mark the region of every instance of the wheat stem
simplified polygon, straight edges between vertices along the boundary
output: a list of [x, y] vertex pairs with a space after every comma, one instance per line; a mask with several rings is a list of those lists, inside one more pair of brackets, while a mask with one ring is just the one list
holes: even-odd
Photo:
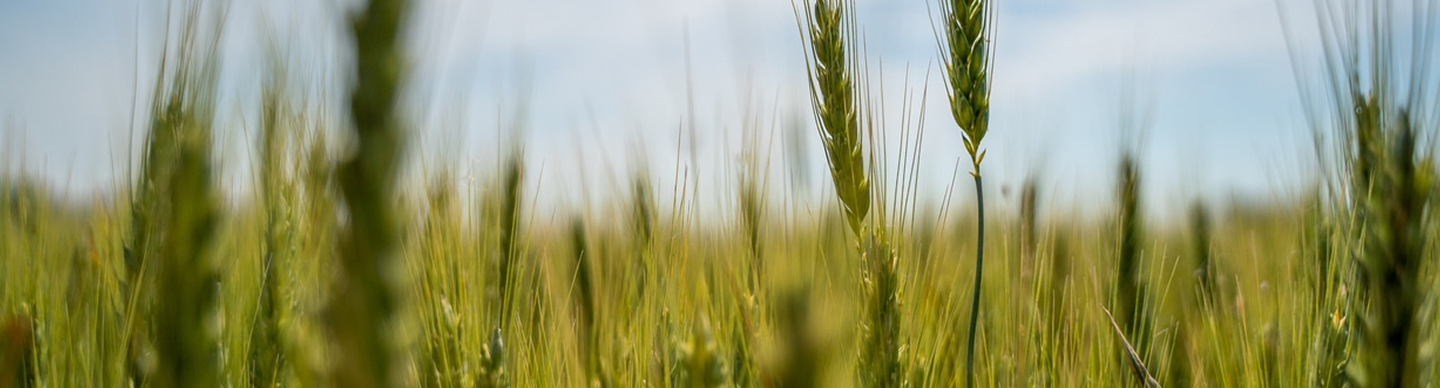
[[984, 224], [983, 186], [981, 177], [978, 173], [973, 175], [977, 196], [977, 242], [975, 276], [972, 290], [971, 307], [971, 313], [967, 333], [966, 376], [968, 386], [973, 387], [975, 383], [974, 370], [974, 358], [975, 340], [979, 310], [981, 285], [983, 270]]

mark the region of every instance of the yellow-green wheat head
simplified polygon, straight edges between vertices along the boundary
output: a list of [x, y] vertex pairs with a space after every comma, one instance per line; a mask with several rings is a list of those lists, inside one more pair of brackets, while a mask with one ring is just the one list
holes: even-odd
[[989, 107], [989, 81], [991, 61], [988, 47], [991, 31], [990, 14], [985, 0], [940, 0], [943, 13], [944, 41], [941, 48], [947, 77], [948, 95], [953, 118], [962, 131], [964, 144], [974, 167], [972, 174], [979, 175], [979, 166], [985, 155], [985, 151], [979, 147], [988, 129]]
[[864, 152], [859, 130], [856, 101], [856, 89], [852, 81], [853, 65], [847, 53], [846, 40], [852, 35], [851, 20], [845, 15], [850, 3], [842, 0], [817, 0], [807, 15], [812, 52], [811, 87], [813, 107], [837, 194], [840, 198], [853, 233], [860, 237], [860, 227], [869, 209], [870, 199], [869, 182], [865, 174]]

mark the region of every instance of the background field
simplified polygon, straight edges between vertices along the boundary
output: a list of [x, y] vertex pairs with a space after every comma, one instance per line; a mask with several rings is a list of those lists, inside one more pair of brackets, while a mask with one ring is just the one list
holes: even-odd
[[[1320, 25], [1319, 52], [1293, 52], [1306, 124], [1315, 138], [1304, 186], [1295, 194], [1214, 199], [1140, 188], [1155, 177], [1142, 157], [1148, 125], [1143, 79], [1121, 77], [1113, 165], [1086, 177], [1103, 195], [1080, 196], [1075, 209], [1052, 205], [1070, 197], [1053, 174], [974, 169], [1000, 181], [986, 194], [984, 226], [978, 222], [967, 163], [936, 165], [921, 153], [936, 137], [977, 139], [971, 125], [932, 120], [930, 99], [949, 102], [957, 87], [930, 88], [928, 79], [949, 77], [944, 66], [910, 72], [896, 95], [870, 77], [858, 33], [842, 32], [855, 87], [853, 144], [834, 145], [826, 104], [785, 119], [778, 108], [758, 106], [722, 123], [738, 140], [732, 163], [705, 169], [677, 151], [670, 171], [642, 167], [579, 175], [581, 188], [556, 195], [539, 177], [587, 167], [537, 163], [526, 155], [554, 145], [526, 143], [525, 107], [502, 103], [488, 119], [503, 127], [480, 171], [411, 136], [425, 126], [444, 127], [447, 119], [418, 119], [403, 108], [429, 101], [408, 92], [419, 70], [407, 64], [407, 1], [378, 1], [353, 7], [345, 62], [297, 64], [278, 48], [264, 57], [253, 115], [237, 115], [226, 108], [219, 75], [222, 4], [175, 3], [149, 101], [142, 101], [132, 163], [118, 163], [115, 187], [77, 196], [57, 177], [16, 173], [4, 176], [0, 207], [0, 387], [141, 386], [703, 387], [924, 386], [1138, 386], [1148, 376], [1161, 386], [1424, 387], [1440, 385], [1437, 361], [1440, 244], [1437, 85], [1430, 68], [1440, 10], [1431, 2], [1314, 2]], [[812, 3], [796, 4], [800, 59], [818, 99], [829, 96], [814, 38], [825, 34]], [[811, 167], [826, 181], [801, 186], [792, 138], [823, 145], [826, 164]], [[973, 375], [965, 371], [973, 279], [982, 279]], [[869, 180], [864, 201], [834, 194], [857, 185], [845, 168]], [[940, 193], [922, 183], [923, 169], [951, 175]], [[976, 276], [976, 238], [984, 230], [984, 271]], [[959, 50], [939, 30], [937, 58]], [[912, 23], [942, 23], [951, 2], [938, 3], [935, 18]], [[834, 152], [852, 146], [855, 163], [847, 168]], [[1154, 203], [1184, 204], [1156, 215]], [[823, 0], [848, 15], [860, 8]], [[225, 172], [243, 171], [235, 184]]]

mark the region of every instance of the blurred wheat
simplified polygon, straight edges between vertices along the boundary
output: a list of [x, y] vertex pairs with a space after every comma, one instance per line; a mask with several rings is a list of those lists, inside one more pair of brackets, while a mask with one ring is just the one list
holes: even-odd
[[398, 227], [392, 207], [394, 184], [403, 138], [394, 113], [402, 71], [402, 55], [397, 46], [408, 3], [402, 0], [373, 0], [354, 17], [355, 73], [357, 82], [350, 97], [350, 111], [357, 146], [354, 157], [340, 166], [339, 177], [349, 221], [339, 246], [341, 273], [334, 286], [328, 327], [334, 340], [334, 363], [330, 378], [333, 385], [348, 387], [385, 387], [398, 385], [393, 316], [398, 308], [396, 278], [393, 274], [398, 247]]

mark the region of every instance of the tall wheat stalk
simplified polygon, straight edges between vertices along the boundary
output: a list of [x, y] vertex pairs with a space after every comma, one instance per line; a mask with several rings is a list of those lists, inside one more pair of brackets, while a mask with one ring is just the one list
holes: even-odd
[[1141, 207], [1139, 191], [1140, 183], [1140, 166], [1133, 153], [1127, 151], [1121, 159], [1116, 195], [1119, 205], [1118, 223], [1119, 233], [1115, 312], [1119, 317], [1119, 321], [1127, 336], [1133, 339], [1135, 347], [1142, 357], [1148, 357], [1150, 348], [1150, 321], [1147, 315], [1147, 289], [1144, 279], [1141, 257], [1142, 228], [1140, 211]]
[[[1348, 354], [1351, 347], [1351, 325], [1344, 317], [1349, 317], [1343, 285], [1349, 280], [1349, 264], [1335, 258], [1345, 248], [1344, 231], [1330, 214], [1340, 214], [1336, 209], [1324, 203], [1318, 195], [1306, 205], [1306, 214], [1303, 223], [1307, 225], [1302, 247], [1306, 251], [1304, 257], [1313, 262], [1306, 273], [1312, 299], [1317, 302], [1310, 305], [1308, 313], [1311, 324], [1307, 329], [1315, 340], [1310, 349], [1317, 361], [1314, 373], [1314, 386], [1324, 388], [1343, 387], [1347, 384], [1346, 370], [1349, 363]], [[1332, 185], [1325, 188], [1332, 190], [1336, 187]]]
[[356, 85], [350, 97], [350, 114], [358, 146], [354, 157], [340, 166], [339, 177], [350, 220], [340, 243], [340, 276], [335, 282], [330, 308], [329, 327], [334, 343], [331, 382], [336, 387], [386, 387], [396, 385], [392, 320], [397, 304], [392, 266], [399, 249], [397, 225], [391, 209], [394, 182], [403, 138], [395, 114], [402, 63], [398, 37], [408, 4], [406, 0], [372, 0], [353, 20]]
[[[1336, 186], [1343, 187], [1337, 207], [1347, 219], [1343, 228], [1351, 240], [1343, 253], [1352, 256], [1354, 292], [1350, 294], [1348, 311], [1359, 314], [1351, 320], [1359, 327], [1356, 357], [1345, 361], [1349, 383], [1362, 387], [1419, 387], [1424, 370], [1421, 347], [1426, 335], [1417, 326], [1423, 293], [1424, 236], [1434, 236], [1425, 221], [1429, 188], [1419, 163], [1425, 158], [1417, 147], [1419, 135], [1436, 133], [1433, 118], [1437, 86], [1431, 72], [1438, 15], [1434, 2], [1358, 1], [1335, 0], [1316, 2], [1323, 51], [1321, 89], [1308, 89], [1304, 78], [1300, 80], [1308, 117], [1315, 129], [1331, 133], [1340, 161]], [[1346, 318], [1337, 311], [1333, 320], [1337, 328], [1344, 329]], [[1344, 337], [1339, 337], [1326, 347], [1343, 344]], [[1322, 383], [1335, 380], [1329, 376], [1319, 376]], [[1301, 61], [1292, 49], [1292, 61]]]
[[756, 336], [759, 305], [756, 301], [761, 300], [761, 289], [765, 282], [765, 235], [767, 227], [767, 204], [764, 185], [766, 181], [759, 158], [755, 127], [747, 126], [745, 148], [742, 158], [743, 167], [739, 175], [738, 205], [740, 222], [745, 244], [748, 249], [748, 261], [744, 263], [744, 289], [736, 292], [736, 307], [739, 312], [730, 323], [737, 334], [732, 337], [733, 382], [740, 387], [749, 387], [757, 384], [758, 377], [753, 360]]
[[591, 251], [592, 247], [587, 238], [584, 218], [577, 217], [571, 221], [570, 235], [574, 261], [575, 294], [574, 307], [577, 317], [577, 337], [582, 341], [579, 355], [584, 361], [587, 385], [609, 386], [607, 379], [603, 376], [598, 355], [598, 343], [599, 337], [596, 330], [596, 295], [592, 263], [595, 253]]
[[981, 144], [988, 130], [990, 86], [990, 75], [993, 63], [990, 51], [990, 37], [993, 27], [993, 15], [987, 0], [939, 0], [943, 38], [939, 48], [947, 77], [946, 83], [952, 117], [962, 132], [962, 140], [972, 163], [971, 173], [976, 191], [977, 227], [976, 262], [970, 310], [971, 314], [967, 332], [966, 373], [967, 385], [975, 385], [974, 368], [974, 352], [983, 274], [984, 233], [985, 229], [983, 185], [980, 166], [986, 154]]
[[422, 296], [419, 300], [424, 337], [420, 350], [416, 352], [419, 386], [426, 388], [462, 386], [462, 380], [468, 377], [469, 354], [463, 351], [463, 346], [471, 337], [465, 307], [470, 306], [462, 261], [470, 256], [461, 251], [462, 239], [457, 236], [462, 228], [459, 215], [459, 206], [455, 205], [455, 180], [449, 172], [441, 171], [433, 178], [427, 190], [426, 213], [423, 232], [418, 237], [419, 257], [410, 261], [411, 265], [420, 267], [416, 271], [420, 280], [411, 284], [414, 295]]
[[751, 157], [747, 159], [745, 168], [740, 175], [739, 182], [738, 202], [742, 229], [749, 257], [746, 279], [747, 292], [752, 295], [756, 295], [762, 283], [763, 268], [764, 264], [763, 256], [766, 203], [758, 179], [758, 167], [753, 159], [754, 154], [750, 152]]
[[[178, 152], [176, 124], [181, 106], [177, 90], [183, 89], [187, 83], [183, 77], [171, 77], [168, 66], [185, 66], [173, 64], [177, 58], [183, 59], [190, 50], [182, 45], [178, 56], [169, 52], [172, 48], [167, 42], [156, 75], [150, 111], [152, 116], [144, 138], [138, 175], [130, 191], [129, 209], [131, 222], [128, 239], [122, 252], [125, 275], [122, 292], [125, 296], [124, 325], [123, 329], [125, 361], [121, 375], [124, 383], [143, 385], [152, 371], [143, 356], [147, 351], [149, 324], [147, 318], [154, 290], [146, 287], [152, 281], [154, 269], [151, 258], [162, 235], [162, 206], [167, 203], [164, 197], [175, 165], [174, 160]], [[188, 24], [181, 33], [186, 33], [193, 24]], [[166, 38], [171, 34], [167, 29]]]
[[[218, 293], [219, 267], [210, 248], [219, 216], [212, 181], [212, 126], [214, 122], [214, 96], [218, 62], [216, 54], [220, 31], [200, 31], [202, 4], [187, 4], [182, 9], [173, 68], [161, 64], [152, 111], [149, 140], [136, 202], [132, 206], [135, 224], [132, 256], [127, 259], [131, 279], [126, 316], [131, 382], [162, 388], [218, 385], [219, 381], [218, 345], [213, 324]], [[139, 361], [149, 324], [153, 324], [155, 357], [153, 368]], [[153, 275], [155, 282], [153, 314], [146, 323], [144, 314], [148, 291], [143, 288]]]
[[1359, 284], [1365, 294], [1360, 310], [1364, 312], [1362, 350], [1366, 353], [1359, 368], [1352, 371], [1352, 379], [1367, 387], [1420, 387], [1422, 367], [1419, 345], [1424, 338], [1416, 329], [1416, 313], [1422, 300], [1421, 269], [1424, 228], [1421, 211], [1426, 207], [1424, 195], [1428, 188], [1417, 187], [1414, 124], [1415, 117], [1400, 109], [1386, 136], [1392, 145], [1386, 147], [1381, 161], [1386, 165], [1365, 183], [1368, 188], [1361, 210], [1363, 256], [1359, 268]]
[[211, 140], [208, 120], [193, 117], [185, 120], [179, 138], [179, 153], [175, 161], [177, 168], [172, 176], [167, 197], [172, 205], [168, 212], [165, 238], [160, 253], [164, 261], [160, 270], [156, 309], [156, 341], [159, 368], [151, 385], [157, 387], [189, 387], [214, 385], [219, 382], [216, 341], [210, 328], [219, 291], [218, 264], [209, 250], [217, 223], [218, 214], [211, 182], [210, 148]]
[[1022, 186], [1020, 194], [1020, 221], [1021, 267], [1020, 272], [1022, 281], [1028, 285], [1032, 280], [1037, 269], [1036, 264], [1038, 253], [1040, 249], [1039, 236], [1039, 216], [1037, 206], [1038, 179], [1032, 175], [1026, 179]]
[[659, 263], [653, 256], [654, 248], [654, 235], [657, 223], [655, 206], [654, 191], [648, 169], [642, 169], [637, 171], [632, 180], [632, 187], [630, 208], [631, 214], [630, 221], [633, 233], [632, 238], [632, 248], [635, 259], [626, 264], [639, 281], [627, 283], [637, 300], [644, 295], [651, 276], [651, 266]]
[[872, 205], [871, 182], [867, 173], [867, 155], [861, 131], [862, 124], [874, 125], [861, 101], [865, 98], [863, 80], [856, 82], [856, 74], [863, 74], [859, 57], [853, 49], [856, 39], [853, 2], [844, 0], [818, 0], [804, 11], [805, 23], [802, 35], [810, 44], [807, 56], [811, 66], [807, 68], [813, 110], [837, 196], [862, 263], [862, 292], [865, 302], [860, 361], [857, 370], [861, 385], [869, 387], [897, 387], [902, 381], [899, 304], [900, 283], [895, 255], [882, 222], [866, 223]]
[[496, 224], [499, 234], [499, 257], [496, 284], [500, 291], [495, 295], [499, 298], [492, 305], [496, 307], [493, 319], [498, 323], [492, 332], [490, 345], [482, 358], [484, 376], [479, 384], [485, 387], [508, 387], [508, 377], [505, 373], [505, 350], [503, 346], [503, 337], [510, 328], [510, 323], [515, 310], [514, 302], [523, 297], [519, 293], [518, 281], [522, 278], [524, 268], [517, 258], [521, 257], [520, 236], [520, 218], [521, 184], [524, 178], [524, 158], [523, 153], [517, 145], [513, 150], [505, 164], [500, 183], [500, 194]]
[[[258, 184], [264, 215], [263, 255], [260, 294], [257, 298], [256, 315], [250, 337], [248, 371], [251, 387], [272, 387], [277, 385], [286, 362], [281, 343], [280, 310], [283, 306], [283, 296], [280, 287], [280, 276], [292, 269], [287, 265], [292, 254], [292, 235], [291, 206], [296, 200], [293, 178], [286, 173], [286, 152], [294, 119], [293, 112], [287, 105], [283, 66], [275, 65], [270, 70], [273, 77], [263, 91], [262, 102], [260, 144], [260, 173]], [[280, 58], [271, 58], [278, 62]]]
[[[297, 147], [300, 151], [295, 160], [297, 193], [300, 199], [296, 207], [297, 257], [304, 257], [308, 260], [295, 260], [290, 268], [294, 277], [319, 281], [317, 285], [307, 289], [316, 291], [331, 289], [329, 277], [317, 276], [322, 271], [330, 270], [337, 261], [336, 242], [340, 236], [337, 179], [335, 172], [336, 165], [331, 153], [325, 127], [318, 122], [309, 122], [304, 135]], [[303, 386], [316, 386], [325, 383], [328, 363], [322, 350], [329, 344], [321, 342], [290, 341], [287, 346], [291, 351], [288, 365], [296, 378]], [[288, 325], [293, 336], [298, 331], [314, 333], [324, 328], [320, 318], [303, 312], [313, 308], [300, 307], [301, 313]], [[312, 306], [324, 303], [317, 293], [304, 298], [294, 294], [292, 301]]]
[[1192, 238], [1192, 251], [1196, 261], [1197, 287], [1199, 293], [1198, 304], [1208, 311], [1215, 301], [1217, 268], [1212, 253], [1212, 229], [1209, 212], [1203, 202], [1197, 201], [1192, 205], [1190, 217]]
[[501, 189], [501, 201], [499, 210], [500, 256], [497, 284], [500, 288], [500, 310], [495, 318], [502, 327], [507, 327], [513, 307], [510, 302], [515, 297], [517, 257], [519, 256], [519, 232], [521, 185], [524, 175], [523, 155], [517, 148], [510, 156], [505, 165]]

